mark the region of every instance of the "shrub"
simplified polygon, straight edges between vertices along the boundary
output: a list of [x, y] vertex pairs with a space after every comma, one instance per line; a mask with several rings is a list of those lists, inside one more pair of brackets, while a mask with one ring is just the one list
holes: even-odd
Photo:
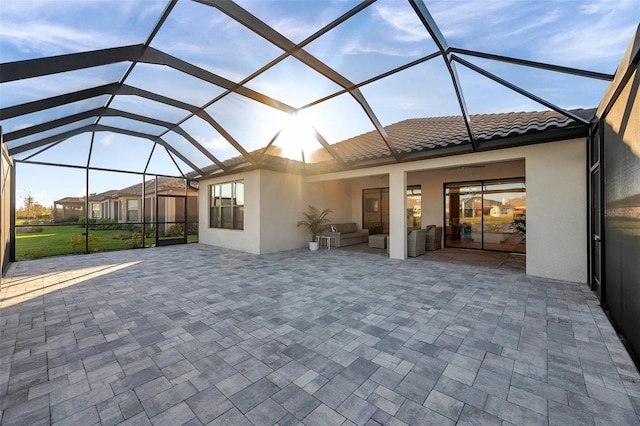
[[24, 254], [24, 258], [27, 259], [35, 259], [42, 258], [50, 256], [50, 254], [44, 249], [40, 247], [34, 247], [26, 250]]
[[153, 227], [146, 227], [145, 230], [145, 238], [154, 238], [155, 236], [155, 228]]
[[169, 227], [168, 236], [173, 237], [179, 237], [184, 235], [184, 225], [180, 224], [175, 224]]
[[115, 235], [111, 238], [115, 240], [120, 240], [125, 241], [123, 240], [128, 240], [131, 238], [131, 234], [127, 233], [123, 233], [125, 234], [121, 234]]
[[[84, 234], [78, 234], [71, 238], [67, 242], [75, 252], [84, 252], [85, 248], [86, 240], [85, 241], [86, 235]], [[89, 252], [98, 252], [98, 245], [100, 241], [100, 238], [94, 235], [88, 235], [89, 248]]]
[[130, 237], [126, 242], [126, 247], [130, 249], [139, 248], [141, 248], [143, 244], [142, 245], [143, 241], [142, 234], [139, 232], [135, 232], [130, 235]]
[[18, 234], [27, 234], [38, 233], [42, 232], [44, 228], [41, 226], [29, 226], [25, 227], [18, 227], [15, 229], [15, 233]]
[[[54, 221], [55, 223], [62, 224], [75, 224], [79, 223], [79, 218], [76, 216], [70, 216], [72, 217], [59, 218]], [[81, 217], [82, 221], [83, 224], [84, 222], [84, 217]]]

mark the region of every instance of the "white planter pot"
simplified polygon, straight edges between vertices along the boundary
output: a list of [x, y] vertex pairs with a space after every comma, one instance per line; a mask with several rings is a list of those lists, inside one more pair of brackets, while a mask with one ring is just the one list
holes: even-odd
[[315, 241], [310, 241], [309, 244], [309, 250], [312, 251], [317, 251], [319, 248], [319, 242]]

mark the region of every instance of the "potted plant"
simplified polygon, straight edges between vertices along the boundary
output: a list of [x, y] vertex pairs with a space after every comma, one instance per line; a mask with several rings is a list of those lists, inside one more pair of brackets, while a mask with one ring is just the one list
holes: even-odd
[[302, 213], [306, 219], [297, 222], [297, 227], [303, 226], [307, 228], [310, 234], [311, 239], [309, 242], [309, 248], [312, 252], [318, 250], [319, 246], [319, 243], [316, 238], [324, 232], [323, 225], [329, 221], [327, 215], [332, 212], [330, 209], [326, 208], [320, 212], [316, 207], [310, 205], [307, 211]]

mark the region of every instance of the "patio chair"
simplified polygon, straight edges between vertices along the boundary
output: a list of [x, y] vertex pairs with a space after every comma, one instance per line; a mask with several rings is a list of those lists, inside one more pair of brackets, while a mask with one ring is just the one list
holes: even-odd
[[442, 245], [442, 227], [438, 227], [434, 225], [430, 225], [425, 229], [427, 230], [426, 235], [426, 250], [432, 251], [440, 249]]
[[407, 255], [411, 257], [416, 257], [420, 255], [425, 254], [426, 238], [427, 229], [412, 229], [408, 235], [407, 240]]

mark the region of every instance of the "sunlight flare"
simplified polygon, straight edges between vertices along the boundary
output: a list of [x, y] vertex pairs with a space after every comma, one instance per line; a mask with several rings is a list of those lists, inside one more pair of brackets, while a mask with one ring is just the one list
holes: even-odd
[[303, 113], [299, 112], [290, 114], [284, 119], [280, 129], [280, 133], [274, 144], [281, 149], [281, 156], [289, 159], [301, 161], [303, 154], [307, 159], [310, 152], [317, 148], [318, 143], [315, 137], [315, 133], [312, 127], [305, 118]]
[[87, 281], [140, 263], [141, 261], [124, 262], [126, 263], [101, 265], [71, 270], [65, 270], [44, 275], [35, 275], [32, 277], [18, 277], [7, 279], [0, 294], [0, 309], [15, 305], [49, 293], [82, 283]]

